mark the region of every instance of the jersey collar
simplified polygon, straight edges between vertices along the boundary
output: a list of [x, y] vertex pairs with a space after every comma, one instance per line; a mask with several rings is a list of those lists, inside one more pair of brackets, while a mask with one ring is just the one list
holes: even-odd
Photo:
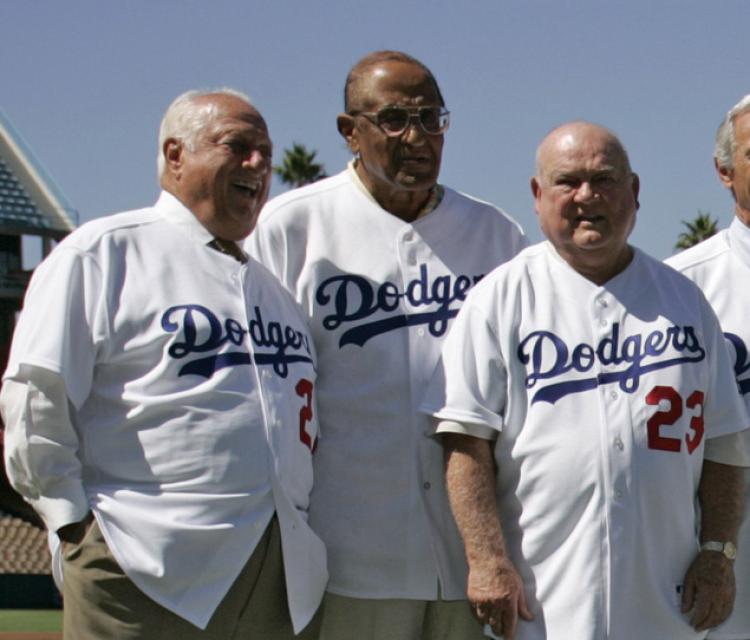
[[214, 240], [213, 235], [202, 225], [191, 211], [183, 205], [181, 201], [172, 194], [166, 191], [162, 191], [155, 207], [160, 213], [164, 219], [177, 226], [189, 237], [199, 244], [208, 244]]
[[750, 227], [744, 224], [740, 219], [735, 216], [729, 228], [729, 242], [732, 250], [746, 266], [750, 268]]
[[[417, 219], [436, 209], [442, 201], [445, 191], [443, 185], [437, 184], [431, 189], [429, 198], [417, 215]], [[347, 165], [347, 172], [350, 178], [355, 185], [368, 199], [379, 207], [380, 205], [369, 191], [360, 178], [356, 171], [355, 166], [356, 159], [352, 159]]]

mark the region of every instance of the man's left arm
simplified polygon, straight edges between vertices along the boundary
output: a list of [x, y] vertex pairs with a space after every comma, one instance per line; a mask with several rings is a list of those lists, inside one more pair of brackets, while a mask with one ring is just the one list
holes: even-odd
[[[717, 626], [727, 618], [732, 610], [735, 597], [735, 581], [733, 561], [724, 555], [721, 551], [701, 550], [691, 565], [685, 577], [682, 601], [682, 612], [692, 611], [690, 623], [696, 630], [701, 631]], [[700, 544], [711, 541], [736, 543], [743, 509], [745, 491], [742, 467], [704, 460], [698, 494], [701, 512]]]

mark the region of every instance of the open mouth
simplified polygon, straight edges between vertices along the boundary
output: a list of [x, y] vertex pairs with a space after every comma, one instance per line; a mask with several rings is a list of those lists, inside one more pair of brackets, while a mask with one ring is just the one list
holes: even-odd
[[250, 198], [255, 198], [260, 191], [261, 184], [256, 182], [242, 181], [237, 181], [232, 184], [236, 189], [242, 193], [245, 197]]
[[582, 215], [577, 218], [579, 224], [595, 225], [605, 220], [605, 217], [601, 215], [595, 215]]
[[431, 162], [431, 158], [424, 156], [406, 156], [401, 158], [401, 162], [404, 163], [423, 164], [427, 164]]

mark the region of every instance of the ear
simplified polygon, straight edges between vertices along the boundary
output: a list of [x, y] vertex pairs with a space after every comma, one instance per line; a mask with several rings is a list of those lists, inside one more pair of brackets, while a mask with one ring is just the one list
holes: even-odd
[[631, 175], [631, 188], [636, 205], [636, 210], [640, 209], [640, 204], [638, 199], [640, 188], [640, 179], [637, 173], [633, 172]]
[[731, 190], [733, 187], [733, 169], [726, 167], [719, 166], [718, 162], [714, 158], [714, 165], [719, 176], [720, 180], [725, 187]]
[[172, 174], [179, 174], [183, 161], [183, 143], [179, 140], [175, 138], [169, 138], [163, 143], [162, 153], [164, 154], [166, 170]]
[[355, 155], [359, 153], [359, 147], [356, 134], [356, 130], [353, 116], [342, 112], [337, 118], [337, 128], [340, 134], [345, 140], [349, 148]]
[[538, 178], [535, 176], [531, 178], [530, 183], [531, 190], [535, 201], [535, 210], [537, 214], [539, 213], [538, 202], [541, 195], [541, 187]]

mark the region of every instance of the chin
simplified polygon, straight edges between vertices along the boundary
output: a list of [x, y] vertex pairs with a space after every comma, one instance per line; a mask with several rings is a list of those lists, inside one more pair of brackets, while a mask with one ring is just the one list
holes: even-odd
[[437, 178], [434, 176], [423, 176], [407, 175], [399, 179], [399, 184], [404, 188], [415, 191], [426, 191], [432, 189], [437, 182]]

